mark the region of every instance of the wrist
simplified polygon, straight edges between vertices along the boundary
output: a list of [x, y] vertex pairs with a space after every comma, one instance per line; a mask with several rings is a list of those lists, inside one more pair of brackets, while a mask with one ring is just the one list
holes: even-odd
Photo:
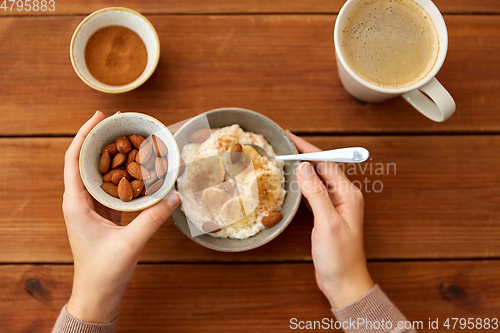
[[110, 323], [117, 317], [123, 295], [98, 295], [92, 292], [82, 293], [73, 291], [66, 308], [67, 312], [73, 317], [84, 322], [99, 323]]
[[361, 298], [374, 287], [374, 283], [367, 270], [366, 272], [359, 274], [354, 278], [343, 279], [342, 281], [338, 281], [334, 284], [325, 284], [322, 291], [333, 309], [341, 309], [353, 303]]

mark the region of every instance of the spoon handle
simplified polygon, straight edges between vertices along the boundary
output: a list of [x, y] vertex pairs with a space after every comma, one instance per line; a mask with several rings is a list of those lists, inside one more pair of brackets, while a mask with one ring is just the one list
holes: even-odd
[[289, 155], [276, 156], [275, 159], [278, 160], [296, 160], [319, 161], [326, 161], [348, 163], [360, 163], [365, 161], [369, 158], [370, 154], [368, 150], [364, 148], [360, 147], [353, 147], [351, 148], [344, 148], [325, 151], [312, 153]]

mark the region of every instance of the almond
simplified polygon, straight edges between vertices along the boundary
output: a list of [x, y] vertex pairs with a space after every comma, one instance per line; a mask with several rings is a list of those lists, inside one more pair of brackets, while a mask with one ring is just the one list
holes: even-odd
[[132, 179], [128, 172], [125, 170], [119, 169], [115, 169], [114, 172], [111, 177], [111, 182], [116, 185], [118, 185], [122, 178], [126, 178], [129, 181], [133, 180]]
[[141, 180], [142, 180], [150, 178], [149, 173], [146, 169], [136, 162], [131, 162], [127, 167], [128, 172], [133, 178]]
[[152, 194], [153, 193], [157, 191], [163, 184], [163, 178], [160, 178], [158, 181], [153, 184], [149, 186], [146, 186], [146, 195]]
[[101, 187], [104, 191], [110, 195], [115, 197], [119, 197], [118, 194], [118, 186], [111, 183], [103, 183], [102, 182]]
[[168, 166], [168, 163], [166, 159], [161, 157], [156, 157], [155, 168], [156, 173], [159, 178], [163, 177], [163, 176], [167, 170]]
[[130, 183], [126, 178], [122, 178], [119, 183], [118, 186], [118, 195], [121, 200], [127, 202], [133, 199], [133, 191], [132, 187]]
[[114, 157], [118, 152], [115, 141], [112, 143], [106, 146], [101, 149], [101, 154], [105, 153], [103, 152], [107, 150], [110, 155], [110, 157]]
[[153, 171], [149, 171], [150, 178], [149, 178], [144, 181], [147, 187], [151, 185], [158, 180], [158, 178], [155, 170], [151, 170]]
[[237, 163], [240, 158], [242, 151], [242, 145], [238, 143], [231, 148], [230, 158], [232, 163], [235, 164]]
[[221, 184], [220, 189], [224, 190], [227, 193], [231, 196], [233, 196], [235, 192], [235, 188], [231, 181], [226, 181]]
[[152, 153], [152, 144], [150, 143], [146, 143], [148, 144], [144, 144], [139, 150], [139, 152], [136, 156], [136, 162], [140, 164], [146, 164], [150, 158], [150, 157]]
[[178, 177], [179, 177], [184, 174], [185, 168], [185, 163], [183, 159], [184, 158], [180, 158], [180, 164], [179, 168]]
[[[112, 174], [111, 179], [111, 183], [118, 185], [121, 179], [125, 177], [124, 175], [116, 172]], [[120, 169], [114, 169], [117, 171]]]
[[153, 144], [155, 152], [158, 157], [162, 157], [167, 154], [168, 150], [166, 144], [159, 138], [155, 135], [152, 135], [151, 140]]
[[275, 225], [281, 220], [283, 216], [281, 212], [271, 212], [270, 214], [264, 217], [263, 217], [262, 221], [263, 225], [267, 228], [269, 228]]
[[155, 170], [153, 170], [149, 172], [150, 176], [150, 179], [153, 179], [154, 181], [158, 179], [158, 178], [157, 174]]
[[111, 158], [109, 153], [106, 149], [102, 155], [99, 164], [99, 170], [102, 174], [106, 174], [109, 171], [111, 163]]
[[127, 160], [125, 163], [125, 167], [127, 167], [130, 163], [135, 161], [136, 156], [138, 152], [138, 149], [133, 149], [129, 152]]
[[210, 233], [214, 233], [220, 231], [221, 229], [219, 225], [213, 222], [205, 222], [202, 226], [202, 230], [205, 232]]
[[137, 149], [140, 149], [141, 145], [144, 141], [145, 139], [142, 135], [136, 134], [135, 134], [131, 136], [130, 137], [129, 139], [133, 147]]
[[139, 196], [145, 196], [146, 194], [146, 188], [144, 187], [141, 192]]
[[150, 158], [149, 159], [145, 164], [141, 164], [146, 170], [150, 171], [155, 169], [155, 165], [156, 157], [155, 159], [152, 153]]
[[195, 143], [202, 143], [208, 139], [210, 137], [211, 133], [209, 129], [207, 128], [202, 128], [192, 133], [188, 138], [189, 141]]
[[108, 173], [103, 176], [103, 181], [108, 183], [111, 182], [112, 182], [112, 176], [116, 173], [122, 173], [126, 174], [127, 178], [130, 181], [131, 178], [130, 177], [126, 171], [120, 168], [118, 169], [113, 169], [108, 172]]
[[124, 164], [127, 160], [127, 155], [122, 153], [118, 153], [112, 160], [111, 165], [111, 169], [115, 169], [119, 167]]
[[135, 180], [130, 183], [131, 187], [132, 185], [133, 194], [133, 198], [135, 198], [139, 196], [142, 191], [144, 187], [144, 182], [140, 180]]
[[119, 153], [127, 154], [128, 153], [131, 151], [132, 147], [131, 143], [127, 137], [123, 136], [121, 137], [119, 137], [116, 141], [116, 146]]
[[116, 169], [112, 170], [111, 170], [103, 176], [103, 182], [107, 183], [111, 183], [111, 179], [113, 174]]

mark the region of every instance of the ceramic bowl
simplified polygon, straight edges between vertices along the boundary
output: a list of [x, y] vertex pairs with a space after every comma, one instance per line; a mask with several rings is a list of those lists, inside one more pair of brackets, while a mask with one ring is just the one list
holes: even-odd
[[[299, 163], [298, 161], [292, 161], [284, 164], [285, 180], [284, 188], [287, 192], [281, 212], [283, 216], [282, 220], [273, 227], [264, 229], [254, 236], [243, 240], [224, 238], [214, 238], [206, 233], [192, 238], [186, 216], [179, 207], [173, 212], [172, 216], [178, 228], [188, 237], [202, 246], [215, 250], [225, 252], [236, 252], [250, 250], [266, 244], [279, 235], [289, 224], [293, 218], [299, 206], [302, 196], [296, 182], [295, 170]], [[298, 153], [293, 143], [286, 134], [283, 129], [270, 119], [256, 112], [239, 108], [222, 108], [207, 112], [201, 116], [206, 115], [211, 129], [238, 124], [243, 130], [263, 135], [279, 155]], [[200, 122], [187, 121], [174, 135], [181, 151], [191, 133], [198, 129]]]
[[[94, 127], [85, 139], [80, 152], [79, 162], [80, 174], [84, 184], [91, 195], [99, 202], [105, 206], [120, 211], [136, 211], [144, 209], [155, 204], [163, 198], [173, 187], [177, 178], [180, 164], [180, 156], [178, 147], [174, 138], [168, 128], [155, 118], [141, 113], [128, 112], [115, 115], [107, 118]], [[168, 151], [167, 155], [168, 169], [162, 186], [155, 192], [151, 194], [133, 199], [129, 202], [125, 202], [106, 193], [100, 186], [103, 181], [103, 176], [99, 170], [99, 163], [101, 155], [101, 149], [107, 145], [114, 142], [118, 137], [130, 134], [139, 134], [147, 138], [153, 134], [160, 138], [166, 144]]]
[[[70, 46], [70, 57], [74, 69], [83, 82], [96, 90], [108, 93], [123, 93], [135, 89], [144, 83], [153, 73], [158, 63], [160, 54], [160, 42], [156, 31], [150, 21], [138, 12], [127, 8], [119, 7], [111, 7], [99, 10], [86, 17], [79, 25], [76, 29], [73, 35]], [[135, 32], [142, 40], [146, 47], [148, 58], [145, 70], [136, 80], [128, 84], [120, 86], [113, 86], [102, 83], [92, 76], [87, 67], [85, 60], [85, 47], [90, 37], [97, 31], [108, 26], [123, 26]]]

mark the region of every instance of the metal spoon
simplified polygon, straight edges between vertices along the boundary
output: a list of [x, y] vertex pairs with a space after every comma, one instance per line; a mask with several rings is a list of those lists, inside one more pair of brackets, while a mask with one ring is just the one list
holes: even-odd
[[252, 144], [243, 144], [245, 145], [253, 147], [260, 155], [265, 157], [269, 160], [291, 160], [322, 161], [326, 161], [346, 163], [360, 163], [365, 161], [369, 158], [370, 154], [368, 150], [364, 148], [360, 147], [354, 147], [337, 149], [319, 152], [302, 154], [289, 155], [273, 156], [269, 156], [264, 149], [256, 145]]

